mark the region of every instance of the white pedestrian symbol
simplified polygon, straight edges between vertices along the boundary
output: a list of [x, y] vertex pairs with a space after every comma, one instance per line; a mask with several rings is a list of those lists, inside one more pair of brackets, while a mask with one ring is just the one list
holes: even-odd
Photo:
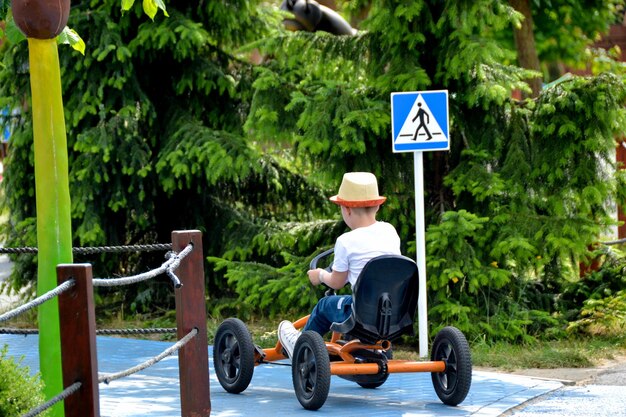
[[426, 142], [433, 140], [433, 142], [443, 141], [447, 140], [439, 124], [421, 94], [419, 94], [412, 107], [396, 139], [395, 144], [405, 143]]

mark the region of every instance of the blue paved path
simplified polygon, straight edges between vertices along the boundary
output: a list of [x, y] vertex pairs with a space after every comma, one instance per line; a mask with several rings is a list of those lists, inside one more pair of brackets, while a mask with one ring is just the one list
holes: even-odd
[[585, 386], [570, 386], [564, 387], [537, 402], [533, 401], [522, 410], [511, 412], [510, 417], [551, 417], [555, 416], [580, 417], [626, 417], [626, 394], [624, 386], [597, 385], [587, 385]]
[[[248, 389], [239, 395], [228, 394], [222, 388], [213, 373], [212, 355], [210, 359], [212, 416], [225, 417], [248, 416], [318, 416], [322, 415], [345, 416], [436, 416], [445, 417], [468, 416], [498, 416], [511, 408], [531, 399], [561, 387], [561, 382], [524, 377], [474, 371], [471, 390], [465, 401], [459, 407], [449, 407], [442, 404], [435, 394], [429, 373], [392, 374], [383, 386], [374, 390], [366, 390], [353, 383], [334, 376], [331, 381], [331, 392], [324, 406], [316, 412], [306, 411], [300, 405], [293, 392], [290, 368], [278, 365], [262, 365], [256, 368], [254, 376]], [[112, 382], [108, 385], [100, 384], [100, 407], [102, 416], [115, 417], [137, 416], [163, 417], [180, 416], [180, 403], [178, 381], [178, 359], [174, 355], [137, 374]], [[162, 352], [173, 343], [109, 337], [97, 337], [99, 373], [111, 373], [121, 371], [136, 365]], [[22, 364], [30, 366], [32, 372], [38, 372], [38, 336], [0, 335], [0, 346], [8, 344], [10, 356], [24, 357]]]

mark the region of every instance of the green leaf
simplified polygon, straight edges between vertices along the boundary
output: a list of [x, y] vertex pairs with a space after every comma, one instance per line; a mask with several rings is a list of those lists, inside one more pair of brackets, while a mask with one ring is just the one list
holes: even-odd
[[146, 14], [153, 20], [158, 10], [158, 6], [157, 6], [155, 1], [153, 0], [143, 0], [143, 9]]
[[8, 40], [11, 44], [16, 44], [27, 39], [25, 36], [19, 29], [12, 18], [9, 18], [6, 23], [5, 33]]
[[74, 49], [84, 55], [86, 46], [84, 41], [76, 31], [66, 26], [61, 33], [57, 38], [57, 44], [68, 44]]
[[163, 0], [143, 0], [143, 10], [153, 21], [159, 9], [161, 9], [165, 16], [169, 17]]
[[121, 8], [122, 12], [130, 10], [134, 3], [134, 0], [122, 0], [121, 3]]
[[167, 12], [166, 7], [163, 1], [164, 0], [155, 0], [155, 2], [157, 5], [159, 9], [161, 9], [166, 17], [169, 17], [169, 15]]

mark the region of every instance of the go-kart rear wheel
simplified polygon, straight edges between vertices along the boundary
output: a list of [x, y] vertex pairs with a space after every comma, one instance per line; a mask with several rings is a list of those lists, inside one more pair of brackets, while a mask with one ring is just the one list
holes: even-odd
[[434, 388], [438, 396], [443, 403], [448, 405], [455, 406], [462, 402], [468, 393], [471, 385], [472, 370], [471, 355], [469, 345], [465, 337], [461, 331], [453, 327], [444, 327], [436, 336], [432, 348], [431, 361], [442, 361], [446, 362], [446, 368], [444, 372], [440, 373], [433, 372], [431, 375]]
[[304, 331], [298, 339], [295, 346], [292, 361], [292, 375], [294, 390], [298, 400], [305, 409], [312, 410], [317, 410], [324, 404], [328, 396], [330, 385], [330, 364], [329, 357], [324, 340], [319, 334], [313, 331]]
[[254, 345], [248, 329], [242, 321], [236, 318], [227, 318], [218, 328], [215, 337], [213, 356], [215, 372], [220, 383], [227, 392], [234, 393], [239, 393], [245, 390], [248, 386], [252, 378], [255, 366], [254, 361]]

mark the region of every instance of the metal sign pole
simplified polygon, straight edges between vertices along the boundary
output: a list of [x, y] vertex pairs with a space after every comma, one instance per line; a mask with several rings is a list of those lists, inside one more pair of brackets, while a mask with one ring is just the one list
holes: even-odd
[[423, 151], [444, 151], [450, 149], [449, 129], [448, 90], [434, 90], [433, 91], [391, 92], [391, 111], [392, 149], [393, 153], [406, 152], [414, 152], [414, 172], [416, 220], [416, 258], [419, 275], [418, 316], [419, 356], [423, 358], [428, 356], [427, 288], [424, 201]]
[[424, 194], [423, 171], [423, 152], [418, 151], [414, 153], [414, 171], [416, 219], [416, 258], [419, 274], [418, 314], [419, 356], [423, 358], [428, 356], [427, 304], [426, 271], [425, 221], [424, 214]]

